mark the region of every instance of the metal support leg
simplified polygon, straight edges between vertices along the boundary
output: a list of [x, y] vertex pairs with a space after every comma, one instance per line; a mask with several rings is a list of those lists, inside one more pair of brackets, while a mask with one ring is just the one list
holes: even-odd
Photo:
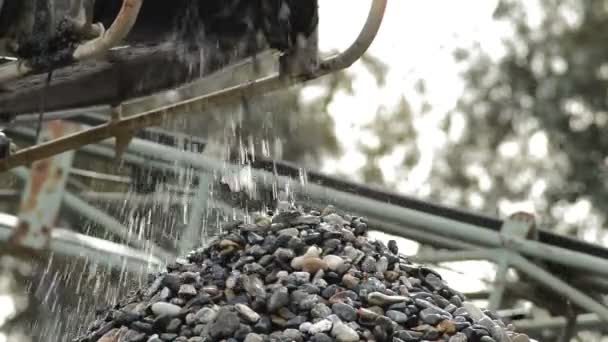
[[[102, 211], [90, 205], [83, 200], [69, 192], [66, 191], [63, 198], [64, 203], [71, 209], [78, 212], [89, 219], [103, 226], [109, 231], [125, 239], [129, 239], [128, 229], [113, 217]], [[150, 242], [143, 242], [136, 240], [129, 241], [135, 246], [153, 254], [165, 261], [174, 257], [173, 254]], [[18, 168], [10, 170], [22, 179], [26, 179], [29, 173], [26, 168]]]
[[573, 303], [581, 307], [597, 314], [601, 320], [608, 322], [608, 308], [560, 279], [554, 276], [542, 268], [530, 262], [518, 254], [510, 253], [509, 261], [512, 266], [525, 273], [531, 278], [560, 294], [571, 299]]
[[[27, 179], [23, 197], [21, 201], [19, 216], [19, 222], [8, 243], [35, 250], [48, 248], [52, 229], [59, 211], [71, 165], [74, 157], [74, 151], [69, 151], [49, 159], [40, 160], [34, 163]], [[51, 140], [78, 131], [78, 125], [57, 120], [49, 122], [41, 133], [40, 141]]]
[[507, 280], [506, 278], [509, 267], [509, 254], [507, 251], [501, 250], [497, 257], [497, 268], [493, 286], [493, 291], [491, 291], [489, 299], [488, 308], [490, 310], [495, 311], [499, 309], [504, 295]]
[[[34, 273], [31, 259], [42, 260], [45, 251], [50, 249], [52, 228], [57, 217], [74, 155], [73, 150], [65, 153], [57, 155], [52, 158], [39, 160], [32, 165], [32, 170], [26, 178], [26, 183], [21, 200], [18, 219], [6, 243], [6, 248], [0, 249], [0, 277], [3, 283], [14, 285], [25, 283], [31, 284]], [[15, 298], [27, 304], [17, 308], [13, 323], [18, 325], [40, 319], [39, 312], [39, 303], [28, 291], [24, 291], [18, 286], [11, 286], [7, 288], [0, 288], [0, 296], [4, 295], [10, 298]], [[76, 125], [57, 120], [49, 122], [41, 133], [40, 141], [56, 139], [78, 130]]]
[[[507, 273], [509, 269], [509, 249], [502, 249], [496, 256], [497, 269], [496, 272], [493, 286], [493, 290], [490, 295], [488, 306], [489, 309], [494, 311], [499, 309], [501, 305], [505, 290]], [[509, 237], [526, 238], [534, 227], [534, 218], [532, 215], [521, 212], [513, 215], [506, 220], [501, 230], [501, 235]]]
[[211, 175], [202, 171], [199, 176], [199, 182], [196, 195], [192, 203], [190, 219], [180, 241], [178, 250], [180, 255], [181, 255], [193, 249], [197, 244], [197, 242], [200, 238], [201, 222], [207, 215], [210, 203], [209, 202], [210, 195]]

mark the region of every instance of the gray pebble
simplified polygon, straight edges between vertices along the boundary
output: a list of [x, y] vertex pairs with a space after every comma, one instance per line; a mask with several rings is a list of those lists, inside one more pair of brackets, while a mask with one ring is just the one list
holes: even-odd
[[332, 321], [331, 321], [327, 319], [323, 319], [309, 327], [308, 332], [309, 334], [314, 335], [320, 333], [326, 332], [331, 330], [333, 325]]
[[216, 319], [217, 315], [217, 311], [213, 309], [207, 307], [199, 310], [195, 315], [196, 319], [201, 323], [205, 324], [213, 322]]
[[245, 342], [263, 342], [264, 340], [262, 336], [258, 334], [254, 333], [249, 333], [246, 337], [244, 341]]
[[253, 323], [257, 323], [260, 319], [260, 315], [246, 305], [242, 304], [237, 304], [236, 303], [235, 308], [239, 314], [240, 313], [248, 322]]
[[333, 327], [331, 332], [332, 336], [334, 336], [338, 342], [354, 342], [359, 341], [359, 336], [357, 332], [349, 326], [343, 323], [338, 321], [339, 322], [334, 322]]
[[405, 313], [398, 311], [394, 310], [390, 310], [386, 312], [386, 316], [395, 322], [399, 324], [400, 324], [404, 323], [408, 321], [408, 317]]
[[355, 308], [350, 305], [343, 303], [337, 303], [332, 305], [332, 311], [339, 317], [344, 321], [349, 322], [353, 321], [357, 319], [357, 313]]
[[152, 313], [153, 311], [156, 316], [163, 316], [165, 315], [171, 317], [175, 317], [181, 312], [182, 308], [176, 305], [164, 302], [156, 302], [158, 303], [154, 303], [151, 307]]
[[332, 314], [332, 310], [326, 305], [322, 303], [317, 303], [319, 304], [315, 304], [311, 310], [311, 316], [314, 318], [325, 318], [330, 315]]

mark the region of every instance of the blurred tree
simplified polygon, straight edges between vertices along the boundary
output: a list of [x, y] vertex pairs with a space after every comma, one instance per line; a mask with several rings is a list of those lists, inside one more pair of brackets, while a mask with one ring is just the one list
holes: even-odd
[[381, 162], [384, 157], [393, 157], [398, 159], [398, 163], [407, 169], [413, 168], [419, 162], [419, 151], [416, 145], [417, 133], [413, 125], [413, 112], [405, 97], [402, 97], [398, 103], [393, 109], [389, 110], [385, 107], [380, 107], [377, 112], [375, 119], [370, 123], [364, 126], [364, 132], [368, 133], [368, 136], [373, 138], [364, 140], [359, 142], [359, 148], [366, 158], [366, 164], [359, 170], [365, 183], [370, 184], [393, 186], [383, 177]]
[[[608, 102], [606, 98], [608, 82], [608, 9], [604, 0], [574, 1], [553, 0], [534, 2], [515, 0], [500, 0], [494, 14], [495, 18], [509, 23], [514, 34], [504, 41], [504, 56], [496, 60], [478, 46], [455, 51], [454, 56], [467, 68], [463, 74], [466, 85], [465, 91], [456, 108], [446, 116], [443, 127], [448, 137], [447, 145], [436, 157], [436, 164], [431, 178], [434, 198], [454, 204], [494, 213], [499, 212], [501, 204], [530, 200], [549, 228], [554, 227], [565, 233], [582, 235], [590, 232], [575, 229], [581, 223], [571, 209], [576, 208], [583, 212], [585, 223], [581, 228], [604, 225], [608, 208], [607, 157], [608, 135], [602, 133], [608, 122]], [[596, 237], [605, 236], [600, 231]]]

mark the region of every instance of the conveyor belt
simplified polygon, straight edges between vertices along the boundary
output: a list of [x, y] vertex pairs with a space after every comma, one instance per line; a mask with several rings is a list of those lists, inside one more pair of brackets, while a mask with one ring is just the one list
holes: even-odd
[[[464, 210], [436, 204], [411, 197], [397, 194], [369, 186], [347, 181], [333, 176], [329, 176], [315, 171], [306, 170], [308, 181], [320, 185], [387, 203], [431, 214], [497, 231], [501, 229], [503, 221], [499, 219]], [[603, 258], [608, 258], [608, 249], [598, 245], [586, 242], [570, 237], [557, 234], [545, 229], [539, 229], [539, 240], [544, 243], [578, 252], [584, 253]], [[252, 163], [252, 167], [266, 170], [284, 176], [299, 178], [301, 168], [289, 162], [257, 159]]]

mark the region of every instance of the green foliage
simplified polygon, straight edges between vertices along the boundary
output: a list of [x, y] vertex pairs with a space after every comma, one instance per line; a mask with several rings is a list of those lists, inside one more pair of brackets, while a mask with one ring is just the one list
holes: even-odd
[[[515, 35], [505, 41], [506, 54], [497, 61], [479, 48], [460, 49], [454, 53], [456, 59], [468, 65], [464, 75], [466, 90], [454, 111], [449, 114], [444, 123], [445, 132], [458, 131], [456, 127], [463, 126], [462, 134], [452, 139], [436, 159], [432, 180], [435, 198], [445, 200], [445, 189], [451, 189], [451, 203], [492, 212], [498, 211], [496, 205], [502, 201], [532, 200], [547, 224], [575, 233], [573, 221], [565, 217], [564, 208], [581, 201], [590, 201], [596, 214], [608, 212], [608, 196], [607, 167], [608, 135], [604, 134], [608, 120], [608, 102], [606, 98], [608, 82], [608, 6], [601, 0], [577, 1], [542, 1], [541, 19], [531, 18], [528, 8], [533, 2], [501, 0], [494, 14], [496, 18], [510, 23]], [[474, 201], [475, 197], [484, 201]]]
[[[364, 183], [384, 185], [389, 185], [384, 178], [380, 164], [382, 157], [393, 156], [400, 159], [400, 164], [409, 169], [413, 168], [419, 162], [419, 152], [416, 145], [417, 133], [413, 125], [413, 114], [409, 104], [403, 96], [395, 108], [388, 110], [384, 107], [378, 109], [375, 120], [364, 127], [367, 136], [376, 138], [371, 141], [367, 139], [359, 142], [359, 148], [366, 158], [367, 162], [359, 171], [362, 176]], [[402, 152], [395, 156], [396, 149], [401, 149]]]

